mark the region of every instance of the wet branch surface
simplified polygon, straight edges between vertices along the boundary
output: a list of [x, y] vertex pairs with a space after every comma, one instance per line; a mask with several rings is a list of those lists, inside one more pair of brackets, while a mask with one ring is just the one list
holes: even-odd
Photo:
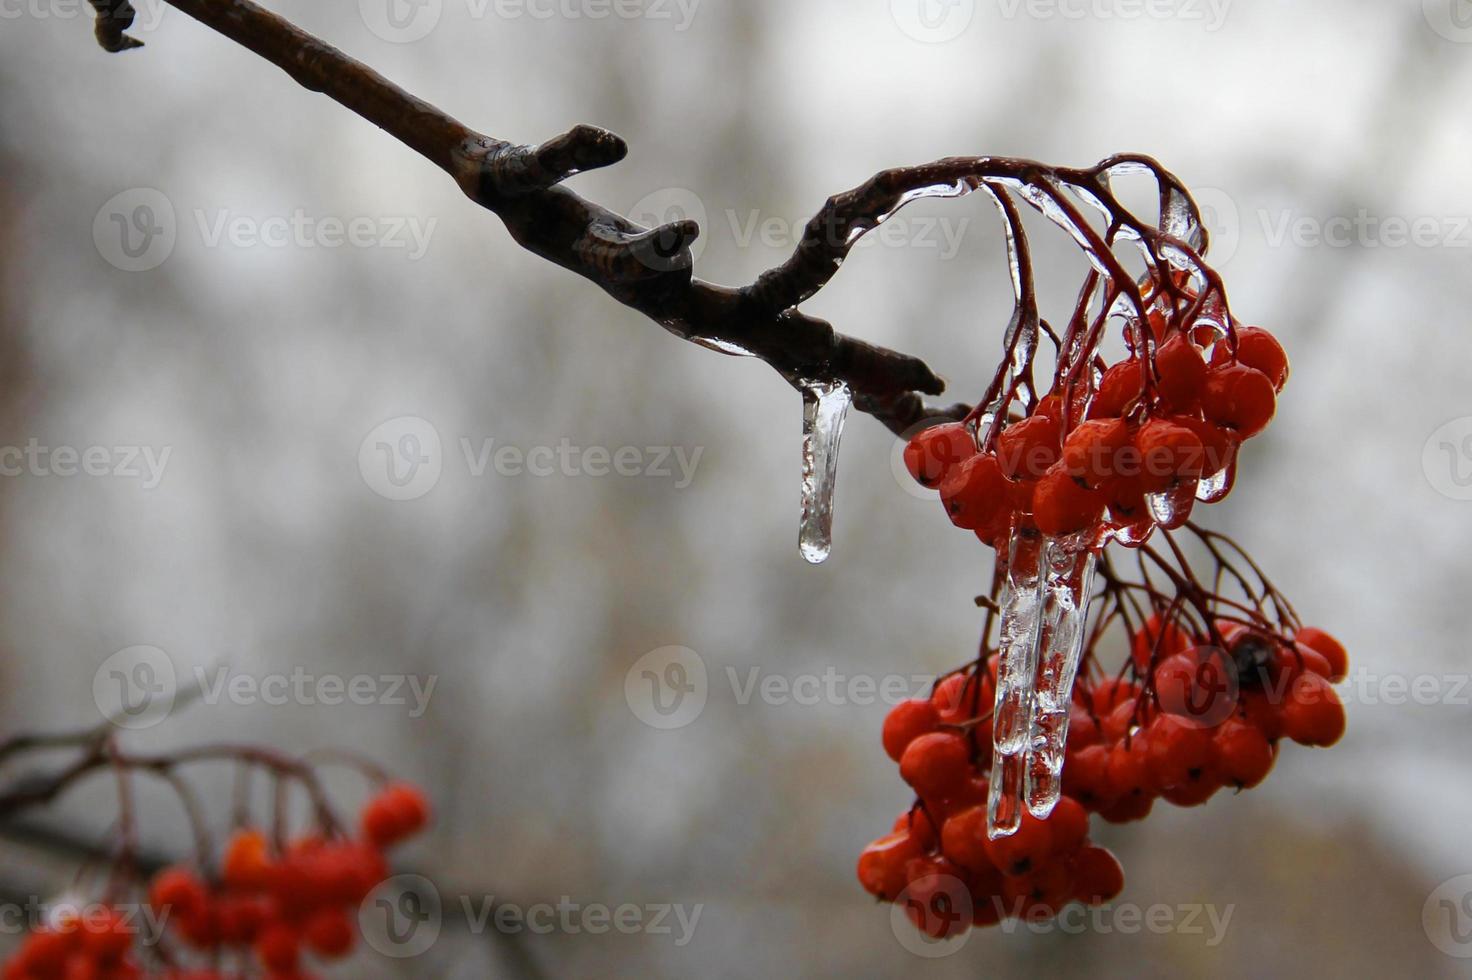
[[[538, 146], [524, 146], [478, 133], [390, 82], [369, 67], [248, 0], [166, 0], [181, 11], [281, 68], [304, 88], [324, 94], [390, 134], [449, 174], [472, 200], [498, 215], [522, 247], [595, 283], [620, 302], [640, 312], [682, 338], [729, 353], [745, 352], [763, 359], [796, 386], [816, 380], [844, 382], [854, 394], [855, 404], [899, 434], [927, 417], [964, 417], [967, 407], [929, 408], [920, 396], [941, 394], [945, 382], [920, 359], [837, 333], [829, 323], [796, 310], [797, 303], [817, 292], [831, 278], [856, 239], [845, 237], [849, 228], [874, 226], [912, 190], [931, 184], [935, 165], [885, 172], [859, 189], [832, 198], [811, 224], [793, 259], [744, 288], [727, 288], [694, 278], [690, 245], [701, 233], [694, 221], [679, 221], [649, 230], [558, 185], [574, 174], [619, 163], [628, 153], [624, 140], [592, 125], [577, 127]], [[98, 12], [97, 39], [107, 51], [121, 51], [142, 45], [125, 34], [135, 15], [126, 0], [90, 0]]]

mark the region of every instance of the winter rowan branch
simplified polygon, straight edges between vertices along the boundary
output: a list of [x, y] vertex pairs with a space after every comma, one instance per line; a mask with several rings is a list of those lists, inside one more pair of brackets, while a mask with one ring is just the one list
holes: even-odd
[[[471, 199], [499, 216], [516, 241], [530, 251], [588, 279], [617, 299], [683, 338], [730, 353], [747, 352], [766, 361], [794, 385], [804, 380], [842, 381], [853, 391], [856, 405], [900, 433], [927, 416], [964, 416], [965, 408], [927, 409], [919, 396], [941, 394], [945, 384], [922, 360], [836, 333], [831, 324], [796, 310], [798, 300], [813, 295], [832, 275], [853, 241], [845, 239], [819, 246], [806, 239], [793, 260], [743, 289], [728, 288], [693, 278], [690, 245], [701, 232], [693, 221], [679, 221], [650, 230], [557, 185], [575, 174], [618, 163], [628, 148], [618, 136], [593, 126], [579, 126], [536, 147], [518, 145], [474, 131], [340, 51], [248, 0], [168, 0], [173, 6], [281, 68], [306, 89], [322, 93], [381, 128], [448, 173]], [[859, 191], [833, 199], [808, 228], [812, 237], [853, 219], [843, 208], [872, 198], [872, 188], [882, 185], [881, 196], [903, 196], [906, 184], [919, 189], [929, 176], [919, 169], [889, 172]], [[110, 52], [141, 46], [125, 34], [134, 17], [127, 0], [90, 0], [98, 10], [97, 39]]]

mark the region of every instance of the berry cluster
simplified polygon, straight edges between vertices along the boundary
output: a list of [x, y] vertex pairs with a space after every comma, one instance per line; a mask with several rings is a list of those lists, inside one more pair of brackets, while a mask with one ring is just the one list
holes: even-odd
[[[431, 817], [425, 797], [415, 786], [391, 783], [370, 799], [362, 811], [358, 838], [307, 835], [277, 848], [264, 831], [249, 826], [236, 831], [225, 846], [217, 881], [211, 882], [190, 867], [176, 866], [161, 870], [149, 883], [146, 900], [165, 924], [166, 939], [211, 957], [249, 953], [262, 973], [281, 980], [306, 977], [301, 965], [306, 953], [326, 962], [346, 957], [356, 943], [355, 907], [389, 875], [384, 851], [424, 829]], [[137, 928], [123, 928], [121, 916], [103, 916], [95, 929], [87, 917], [77, 921], [67, 918], [32, 933], [4, 971], [3, 980], [76, 980], [93, 977], [115, 980], [144, 976], [134, 956]], [[216, 969], [185, 969], [170, 964], [161, 975], [178, 980], [210, 980], [232, 975]]]
[[1219, 647], [1207, 636], [1194, 636], [1179, 624], [1153, 616], [1133, 635], [1131, 668], [1138, 680], [1120, 677], [1084, 678], [1076, 688], [1064, 773], [1065, 790], [1109, 822], [1122, 823], [1147, 817], [1157, 797], [1184, 808], [1203, 804], [1225, 786], [1244, 791], [1260, 785], [1274, 765], [1282, 737], [1306, 746], [1328, 747], [1338, 742], [1346, 728], [1345, 708], [1331, 685], [1346, 678], [1349, 664], [1343, 647], [1329, 634], [1313, 628], [1300, 628], [1292, 641], [1234, 623], [1215, 623]]
[[1184, 622], [1154, 616], [1133, 633], [1130, 661], [1118, 676], [1086, 672], [1074, 689], [1062, 799], [1045, 820], [1025, 812], [1014, 835], [990, 839], [987, 826], [988, 778], [992, 760], [991, 706], [996, 684], [997, 656], [944, 679], [928, 698], [905, 701], [893, 708], [884, 722], [883, 746], [917, 796], [917, 803], [896, 822], [891, 833], [870, 844], [858, 860], [858, 878], [865, 889], [881, 900], [901, 903], [918, 929], [938, 940], [1009, 918], [1049, 919], [1072, 901], [1096, 906], [1114, 899], [1124, 888], [1123, 870], [1110, 852], [1089, 842], [1090, 813], [1114, 824], [1144, 819], [1158, 798], [1179, 806], [1200, 806], [1225, 786], [1241, 790], [1258, 786], [1272, 769], [1282, 737], [1309, 746], [1330, 747], [1345, 733], [1345, 709], [1330, 685], [1345, 678], [1349, 664], [1343, 647], [1329, 633], [1304, 627], [1289, 642], [1265, 630], [1224, 621], [1213, 624], [1223, 647], [1210, 646], [1212, 636], [1193, 636]]
[[1089, 842], [1089, 816], [1081, 802], [1065, 796], [1044, 821], [1027, 814], [1015, 835], [989, 840], [986, 810], [991, 747], [989, 717], [977, 718], [978, 706], [988, 703], [995, 675], [954, 674], [937, 686], [931, 697], [898, 704], [885, 720], [883, 746], [919, 797], [918, 804], [898, 819], [891, 833], [869, 845], [858, 860], [858, 877], [865, 890], [883, 901], [900, 902], [916, 927], [934, 939], [952, 938], [973, 926], [991, 926], [1009, 917], [1050, 918], [1072, 900], [1095, 906], [1112, 900], [1124, 888], [1123, 870], [1110, 852]]
[[131, 953], [136, 931], [123, 915], [110, 908], [101, 907], [88, 912], [65, 910], [54, 917], [54, 921], [32, 931], [0, 975], [6, 980], [25, 980], [47, 978], [105, 978], [109, 980], [132, 980], [146, 975]]
[[1188, 522], [1197, 499], [1215, 503], [1231, 491], [1239, 446], [1268, 427], [1289, 374], [1288, 358], [1270, 332], [1252, 326], [1218, 335], [1212, 330], [1169, 328], [1158, 318], [1150, 320], [1155, 338], [1146, 356], [1131, 356], [1105, 369], [1094, 363], [1086, 385], [1061, 370], [1051, 392], [1034, 403], [1026, 416], [978, 432], [978, 417], [934, 427], [915, 435], [904, 452], [909, 473], [922, 485], [938, 491], [951, 521], [1002, 552], [1013, 527], [1032, 527], [1052, 537], [1098, 529], [1131, 544], [1147, 537], [1156, 526], [1174, 530]]

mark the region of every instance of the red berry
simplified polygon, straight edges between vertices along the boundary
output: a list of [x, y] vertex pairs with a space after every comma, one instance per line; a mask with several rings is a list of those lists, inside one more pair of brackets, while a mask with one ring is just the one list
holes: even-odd
[[270, 897], [262, 895], [236, 895], [228, 894], [220, 896], [216, 903], [215, 922], [221, 941], [228, 945], [247, 945], [253, 943], [262, 929], [272, 918], [275, 908]]
[[1061, 797], [1046, 822], [1050, 832], [1052, 845], [1052, 853], [1055, 858], [1067, 857], [1075, 853], [1087, 840], [1089, 827], [1088, 812], [1078, 800], [1066, 795]]
[[1235, 463], [1239, 447], [1238, 441], [1233, 433], [1205, 419], [1179, 415], [1170, 417], [1170, 423], [1189, 429], [1202, 443], [1202, 477], [1214, 476], [1226, 470]]
[[1083, 849], [1076, 858], [1075, 871], [1074, 897], [1085, 904], [1093, 906], [1102, 905], [1112, 900], [1122, 893], [1125, 884], [1124, 871], [1116, 857], [1104, 847], [1090, 846]]
[[1232, 719], [1222, 725], [1215, 735], [1217, 755], [1223, 773], [1228, 782], [1240, 789], [1251, 789], [1261, 784], [1271, 770], [1274, 762], [1274, 748], [1260, 729], [1244, 720]]
[[1209, 773], [1216, 761], [1216, 746], [1212, 733], [1183, 721], [1175, 716], [1166, 714], [1155, 718], [1149, 729], [1147, 756], [1148, 771], [1154, 787], [1158, 791], [1199, 782]]
[[901, 777], [923, 797], [942, 797], [959, 786], [970, 774], [970, 750], [966, 739], [950, 732], [934, 732], [919, 737], [912, 741], [903, 754], [900, 763]]
[[1164, 790], [1161, 795], [1167, 802], [1180, 807], [1193, 807], [1203, 805], [1225, 785], [1225, 779], [1219, 767], [1212, 765], [1191, 781]]
[[1138, 485], [1144, 493], [1163, 493], [1189, 481], [1197, 480], [1202, 475], [1205, 456], [1201, 441], [1192, 430], [1163, 419], [1153, 419], [1142, 425], [1135, 437], [1135, 447], [1139, 455], [1139, 470]]
[[1280, 646], [1276, 648], [1270, 670], [1274, 676], [1291, 680], [1304, 673], [1314, 673], [1328, 680], [1333, 672], [1328, 660], [1316, 650], [1304, 644], [1295, 643], [1291, 646]]
[[910, 836], [921, 851], [928, 851], [935, 846], [939, 838], [928, 811], [918, 806], [899, 815], [891, 828], [892, 832], [904, 832]]
[[905, 910], [912, 923], [922, 932], [934, 939], [944, 939], [960, 935], [971, 927], [973, 912], [970, 892], [962, 877], [963, 872], [952, 863], [942, 858], [921, 857], [910, 861], [907, 871], [909, 881], [905, 890]]
[[940, 723], [948, 724], [960, 724], [973, 718], [985, 711], [990, 704], [992, 693], [989, 681], [979, 682], [973, 674], [951, 674], [937, 685], [930, 699], [938, 713]]
[[355, 935], [347, 914], [339, 908], [321, 910], [308, 920], [303, 930], [303, 938], [307, 946], [320, 956], [329, 959], [341, 958], [350, 951], [354, 943]]
[[286, 973], [296, 968], [300, 954], [300, 939], [295, 929], [284, 923], [278, 922], [265, 927], [254, 945], [256, 955], [261, 964], [269, 970], [278, 973]]
[[957, 422], [940, 425], [924, 430], [912, 438], [903, 453], [907, 469], [916, 481], [929, 488], [937, 488], [954, 466], [976, 454], [977, 450], [974, 436], [964, 423]]
[[1003, 471], [1010, 479], [1039, 479], [1061, 456], [1062, 429], [1059, 420], [1049, 415], [1036, 414], [1030, 417], [1008, 425], [998, 438], [997, 457]]
[[1152, 781], [1148, 766], [1148, 741], [1144, 731], [1137, 733], [1126, 742], [1121, 741], [1110, 748], [1107, 763], [1107, 784], [1111, 794], [1117, 801], [1152, 796]]
[[1174, 655], [1157, 665], [1154, 674], [1157, 699], [1161, 710], [1199, 728], [1214, 728], [1235, 713], [1240, 691], [1235, 665], [1213, 647], [1197, 647], [1184, 653]]
[[1075, 883], [1072, 869], [1063, 863], [1053, 863], [1023, 875], [1004, 878], [1002, 896], [1007, 912], [1026, 921], [1045, 921], [1053, 917], [1072, 899]]
[[1139, 360], [1131, 359], [1112, 366], [1104, 372], [1089, 413], [1091, 419], [1124, 417], [1143, 392], [1144, 381]]
[[1069, 757], [1064, 767], [1063, 778], [1064, 792], [1089, 809], [1097, 811], [1113, 803], [1116, 797], [1108, 777], [1109, 747], [1102, 744], [1096, 744], [1084, 748]]
[[941, 844], [945, 856], [960, 866], [972, 872], [983, 872], [994, 867], [986, 849], [987, 833], [987, 813], [984, 805], [976, 805], [960, 811], [947, 819], [942, 829]]
[[[1279, 343], [1269, 332], [1259, 327], [1246, 327], [1236, 330], [1237, 346], [1236, 361], [1259, 371], [1269, 378], [1277, 391], [1283, 390], [1289, 377], [1290, 367], [1288, 356]], [[1231, 363], [1232, 355], [1226, 344], [1219, 344], [1213, 352], [1212, 365], [1223, 365]]]
[[1208, 371], [1208, 366], [1199, 349], [1183, 334], [1179, 334], [1156, 349], [1155, 362], [1159, 378], [1157, 385], [1158, 392], [1168, 405], [1178, 412], [1193, 411], [1199, 404]]
[[1160, 662], [1174, 655], [1188, 651], [1195, 645], [1189, 633], [1174, 621], [1162, 626], [1162, 619], [1159, 613], [1153, 613], [1133, 637], [1131, 649], [1133, 664], [1142, 673], [1148, 673], [1152, 662]]
[[1155, 714], [1153, 703], [1136, 701], [1118, 703], [1100, 722], [1101, 739], [1109, 743], [1119, 742], [1138, 728], [1148, 724]]
[[1047, 536], [1058, 536], [1071, 534], [1096, 525], [1101, 520], [1105, 507], [1105, 499], [1103, 495], [1082, 485], [1060, 464], [1050, 468], [1038, 483], [1033, 495], [1033, 515], [1038, 529]]
[[1101, 738], [1099, 726], [1091, 716], [1075, 702], [1070, 709], [1070, 723], [1066, 750], [1071, 755], [1090, 746], [1098, 744]]
[[935, 731], [939, 724], [939, 715], [934, 704], [927, 700], [912, 699], [899, 703], [888, 713], [883, 726], [882, 740], [886, 752], [895, 762], [899, 762], [909, 744], [922, 735]]
[[1136, 701], [1141, 693], [1140, 686], [1124, 678], [1108, 678], [1093, 686], [1088, 693], [1092, 709], [1096, 715], [1105, 716], [1120, 704]]
[[257, 891], [266, 889], [271, 883], [272, 866], [267, 839], [261, 831], [253, 829], [242, 829], [233, 834], [226, 847], [222, 864], [223, 879], [227, 887], [241, 891]]
[[1121, 453], [1132, 444], [1132, 435], [1128, 424], [1119, 418], [1101, 418], [1084, 422], [1070, 433], [1064, 444], [1062, 462], [1069, 475], [1090, 488], [1101, 489], [1113, 483], [1121, 474]]
[[967, 459], [952, 468], [939, 487], [941, 499], [953, 523], [960, 528], [973, 531], [993, 523], [1005, 512], [1010, 513], [1012, 489], [995, 456], [978, 454]]
[[361, 820], [364, 836], [378, 847], [388, 847], [417, 833], [427, 825], [430, 815], [428, 802], [419, 788], [408, 784], [399, 783], [387, 786], [365, 805]]
[[97, 914], [89, 913], [82, 918], [82, 943], [88, 954], [94, 959], [112, 961], [121, 958], [132, 947], [135, 930], [122, 915], [111, 909], [106, 909]]
[[205, 907], [208, 899], [208, 893], [203, 883], [195, 873], [183, 867], [171, 867], [158, 873], [151, 883], [149, 891], [149, 904], [157, 912], [165, 912], [186, 916], [197, 913]]
[[907, 884], [906, 866], [911, 859], [921, 856], [921, 850], [909, 833], [900, 831], [879, 839], [867, 846], [859, 858], [857, 870], [859, 881], [865, 890], [876, 897], [886, 901], [895, 901]]
[[[1122, 528], [1134, 529], [1136, 540], [1142, 540], [1154, 527], [1154, 522], [1138, 478], [1121, 478], [1108, 492], [1110, 517], [1114, 524]], [[1137, 460], [1130, 465], [1134, 469], [1139, 469]]]
[[1270, 743], [1283, 736], [1282, 705], [1265, 691], [1260, 689], [1249, 689], [1241, 691], [1242, 715], [1246, 723], [1259, 730]]
[[988, 864], [984, 869], [972, 873], [970, 882], [973, 908], [973, 925], [977, 927], [990, 927], [998, 924], [1007, 912], [1003, 895], [1006, 879], [1001, 872]]
[[1221, 427], [1232, 430], [1243, 440], [1261, 433], [1271, 421], [1276, 411], [1276, 391], [1272, 381], [1259, 370], [1240, 364], [1229, 364], [1211, 368], [1203, 394], [1202, 407], [1206, 418]]
[[1295, 636], [1296, 641], [1316, 651], [1326, 659], [1330, 669], [1329, 679], [1336, 683], [1344, 680], [1348, 675], [1349, 662], [1347, 652], [1342, 644], [1330, 634], [1317, 628], [1306, 627], [1299, 630]]
[[1006, 875], [1019, 876], [1044, 866], [1053, 852], [1053, 839], [1051, 830], [1047, 823], [1024, 811], [1018, 830], [1009, 836], [986, 840], [985, 850], [994, 865]]
[[1281, 712], [1284, 735], [1303, 745], [1322, 747], [1329, 747], [1341, 740], [1346, 728], [1346, 719], [1344, 707], [1338, 696], [1325, 678], [1313, 673], [1305, 673], [1294, 679]]

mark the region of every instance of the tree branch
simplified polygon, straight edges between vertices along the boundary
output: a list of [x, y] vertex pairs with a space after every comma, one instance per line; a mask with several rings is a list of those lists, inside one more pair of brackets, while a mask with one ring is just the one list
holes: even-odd
[[[596, 127], [582, 125], [537, 147], [520, 146], [475, 132], [433, 106], [412, 96], [365, 65], [248, 0], [168, 0], [173, 6], [281, 68], [306, 89], [322, 93], [381, 128], [448, 173], [472, 200], [497, 214], [521, 246], [597, 284], [621, 303], [641, 312], [680, 337], [728, 353], [749, 354], [763, 359], [795, 385], [812, 380], [841, 380], [854, 392], [855, 404], [899, 433], [930, 416], [963, 417], [965, 406], [936, 410], [925, 408], [919, 395], [942, 393], [945, 384], [922, 360], [836, 333], [829, 323], [799, 312], [788, 298], [816, 293], [811, 262], [793, 263], [765, 275], [753, 286], [735, 290], [693, 278], [690, 245], [701, 232], [695, 222], [681, 221], [650, 230], [556, 185], [577, 173], [614, 164], [625, 157], [628, 147], [618, 136]], [[134, 15], [126, 0], [91, 0], [99, 12], [98, 39], [110, 52], [140, 45], [123, 34]], [[846, 254], [853, 241], [841, 241], [824, 253]], [[836, 264], [820, 279], [826, 283]]]

